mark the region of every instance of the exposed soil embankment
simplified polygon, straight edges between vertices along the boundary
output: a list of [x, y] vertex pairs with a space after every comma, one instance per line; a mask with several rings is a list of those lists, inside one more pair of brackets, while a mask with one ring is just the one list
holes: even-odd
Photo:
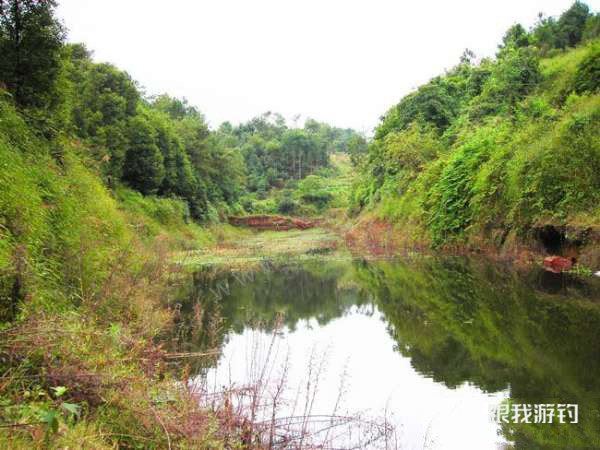
[[[600, 227], [548, 224], [532, 227], [526, 231], [519, 233], [510, 230], [496, 229], [465, 237], [435, 250], [450, 254], [480, 253], [496, 259], [507, 260], [520, 264], [542, 261], [543, 257], [550, 255], [558, 255], [568, 258], [574, 258], [578, 264], [597, 270], [600, 266]], [[424, 233], [417, 233], [400, 225], [395, 225], [383, 220], [370, 218], [361, 220], [344, 233], [345, 242], [352, 251], [381, 256], [390, 256], [415, 251], [423, 252], [434, 251]]]
[[579, 263], [592, 268], [600, 268], [600, 228], [591, 226], [578, 226], [570, 225], [560, 226], [548, 224], [530, 229], [522, 240], [536, 251], [543, 254], [547, 254], [560, 255], [569, 258], [573, 258]]
[[344, 236], [347, 245], [353, 252], [366, 252], [373, 255], [380, 256], [389, 256], [399, 252], [398, 241], [393, 225], [380, 220], [370, 220], [361, 222], [346, 232]]
[[230, 216], [228, 219], [229, 223], [234, 226], [243, 226], [261, 230], [283, 231], [293, 229], [308, 229], [316, 226], [315, 222], [300, 219], [274, 215], [253, 215], [251, 216], [244, 216], [240, 217], [236, 216]]

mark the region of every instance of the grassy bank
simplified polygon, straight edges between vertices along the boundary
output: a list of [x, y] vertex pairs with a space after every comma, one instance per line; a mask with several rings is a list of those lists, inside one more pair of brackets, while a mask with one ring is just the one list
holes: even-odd
[[13, 449], [50, 448], [216, 448], [237, 440], [236, 429], [220, 426], [221, 417], [205, 408], [185, 388], [185, 364], [173, 365], [174, 359], [157, 344], [172, 322], [171, 287], [178, 274], [171, 263], [173, 252], [211, 245], [238, 231], [198, 226], [190, 221], [187, 206], [183, 201], [141, 195], [122, 186], [109, 192], [85, 154], [89, 151], [76, 142], [62, 137], [50, 141], [38, 135], [8, 101], [0, 101], [0, 296], [1, 314], [0, 339], [0, 447]]

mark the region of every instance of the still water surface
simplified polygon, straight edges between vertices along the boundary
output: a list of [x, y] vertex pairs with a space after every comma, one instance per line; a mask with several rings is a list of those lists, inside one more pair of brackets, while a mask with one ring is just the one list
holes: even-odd
[[[290, 405], [306, 390], [309, 379], [317, 392], [310, 415], [352, 414], [364, 417], [385, 417], [396, 426], [399, 449], [527, 449], [600, 448], [600, 280], [568, 275], [556, 275], [537, 270], [521, 272], [510, 267], [464, 258], [420, 258], [400, 261], [319, 261], [267, 264], [242, 275], [213, 267], [197, 272], [181, 296], [182, 307], [181, 340], [189, 351], [217, 346], [222, 351], [215, 364], [197, 368], [196, 378], [220, 386], [243, 386], [267, 370], [269, 376], [279, 381], [285, 371], [286, 391], [292, 400], [278, 412], [285, 415], [299, 412]], [[507, 399], [515, 403], [579, 404], [579, 424], [497, 424], [489, 411]], [[203, 320], [202, 331], [195, 331], [194, 321]], [[203, 304], [200, 320], [197, 304]]]

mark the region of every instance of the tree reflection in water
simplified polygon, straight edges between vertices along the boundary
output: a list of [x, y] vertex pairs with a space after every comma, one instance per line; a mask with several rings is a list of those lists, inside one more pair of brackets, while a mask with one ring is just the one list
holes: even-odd
[[[578, 403], [580, 415], [580, 424], [504, 424], [500, 432], [519, 449], [600, 448], [600, 279], [546, 273], [540, 270], [521, 271], [505, 266], [468, 258], [419, 258], [399, 261], [318, 261], [263, 266], [249, 276], [241, 277], [224, 269], [210, 268], [196, 273], [180, 292], [181, 308], [178, 342], [189, 351], [223, 346], [230, 332], [240, 333], [247, 327], [269, 330], [275, 315], [283, 314], [286, 328], [292, 332], [301, 322], [313, 319], [321, 326], [359, 306], [366, 315], [375, 307], [382, 312], [389, 333], [393, 338], [398, 352], [409, 358], [414, 369], [451, 389], [469, 382], [488, 394], [509, 389], [511, 401], [517, 403]], [[225, 283], [228, 287], [215, 296], [215, 287]]]

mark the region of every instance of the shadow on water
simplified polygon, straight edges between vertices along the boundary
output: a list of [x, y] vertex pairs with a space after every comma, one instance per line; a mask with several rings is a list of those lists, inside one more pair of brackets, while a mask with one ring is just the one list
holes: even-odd
[[180, 294], [182, 300], [178, 341], [188, 352], [223, 346], [229, 333], [242, 331], [248, 327], [269, 328], [275, 315], [282, 314], [288, 329], [293, 331], [300, 322], [315, 318], [320, 326], [342, 316], [357, 305], [367, 315], [375, 307], [383, 314], [386, 327], [395, 344], [397, 352], [410, 359], [412, 367], [421, 374], [453, 389], [467, 382], [487, 393], [509, 390], [511, 402], [533, 404], [579, 404], [579, 424], [503, 424], [500, 431], [518, 449], [600, 448], [600, 280], [552, 274], [539, 270], [520, 272], [505, 266], [463, 258], [418, 258], [410, 261], [313, 262], [300, 264], [266, 265], [244, 276], [213, 268], [196, 273]]

